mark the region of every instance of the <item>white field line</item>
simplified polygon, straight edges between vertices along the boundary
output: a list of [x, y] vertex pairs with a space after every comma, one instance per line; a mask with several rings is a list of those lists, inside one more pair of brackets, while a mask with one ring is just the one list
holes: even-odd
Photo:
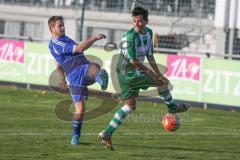
[[[116, 136], [151, 136], [168, 135], [197, 135], [195, 136], [202, 135], [227, 135], [236, 136], [240, 136], [240, 133], [235, 132], [215, 132], [217, 133], [209, 132], [201, 132], [203, 133], [197, 132], [189, 132], [183, 133], [173, 132], [153, 133], [152, 132], [146, 133], [134, 132], [134, 133], [129, 132], [127, 133], [120, 133], [113, 135]], [[0, 136], [56, 136], [71, 135], [71, 132], [52, 133], [48, 132], [24, 132], [20, 133], [21, 132], [17, 133], [0, 133]], [[97, 131], [96, 133], [90, 132], [89, 133], [83, 132], [82, 135], [91, 136], [96, 136], [98, 135]]]

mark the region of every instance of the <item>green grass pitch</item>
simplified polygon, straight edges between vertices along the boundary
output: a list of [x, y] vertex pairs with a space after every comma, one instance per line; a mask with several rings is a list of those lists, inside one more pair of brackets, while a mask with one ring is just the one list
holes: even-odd
[[[192, 107], [191, 111], [180, 115], [182, 119], [181, 127], [176, 132], [168, 132], [163, 129], [161, 123], [161, 117], [166, 111], [166, 106], [162, 104], [157, 104], [149, 102], [138, 102], [137, 109], [133, 114], [124, 121], [113, 137], [113, 143], [115, 147], [115, 151], [106, 150], [96, 135], [107, 125], [117, 108], [123, 105], [121, 101], [113, 111], [100, 117], [85, 122], [82, 129], [81, 145], [77, 146], [70, 145], [71, 134], [72, 130], [70, 121], [63, 121], [57, 118], [54, 111], [55, 105], [62, 100], [71, 98], [69, 96], [51, 92], [44, 93], [38, 90], [29, 90], [12, 87], [0, 86], [0, 160], [49, 160], [47, 159], [57, 160], [94, 159], [109, 159], [113, 160], [118, 159], [157, 159], [168, 160], [172, 159], [207, 160], [221, 160], [239, 159], [240, 155], [240, 112], [234, 112], [210, 109], [206, 110]], [[86, 107], [90, 110], [100, 102], [96, 97], [90, 97]]]

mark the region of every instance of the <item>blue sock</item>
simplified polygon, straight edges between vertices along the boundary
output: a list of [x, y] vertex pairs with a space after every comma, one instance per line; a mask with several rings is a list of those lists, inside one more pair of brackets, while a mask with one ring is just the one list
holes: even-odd
[[73, 133], [74, 137], [76, 134], [79, 138], [81, 134], [81, 131], [82, 121], [73, 120], [72, 124], [73, 126]]
[[103, 82], [101, 76], [100, 75], [100, 71], [98, 71], [97, 75], [96, 73], [95, 81], [98, 82], [102, 87]]

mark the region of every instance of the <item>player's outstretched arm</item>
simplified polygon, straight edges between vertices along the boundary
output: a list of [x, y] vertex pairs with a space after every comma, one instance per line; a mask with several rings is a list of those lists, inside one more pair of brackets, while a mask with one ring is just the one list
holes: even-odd
[[159, 77], [162, 76], [162, 75], [157, 66], [154, 56], [147, 56], [148, 61], [150, 65], [153, 69], [154, 71]]
[[98, 34], [94, 36], [89, 38], [90, 39], [84, 40], [86, 41], [80, 42], [76, 47], [76, 51], [75, 49], [76, 53], [80, 53], [89, 48], [92, 44], [98, 40], [100, 40], [107, 37], [105, 36], [107, 35], [102, 34]]
[[151, 67], [152, 67], [158, 78], [158, 80], [159, 80], [167, 84], [170, 84], [169, 80], [165, 77], [162, 75], [157, 66], [154, 56], [147, 56], [148, 62], [149, 62]]

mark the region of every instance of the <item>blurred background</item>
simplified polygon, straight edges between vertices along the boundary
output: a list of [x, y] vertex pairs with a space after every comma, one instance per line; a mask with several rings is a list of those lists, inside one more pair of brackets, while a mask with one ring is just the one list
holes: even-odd
[[[154, 31], [155, 35], [154, 40], [156, 51], [161, 51], [174, 53], [183, 52], [190, 52], [194, 54], [205, 54], [217, 56], [237, 57], [240, 53], [239, 41], [240, 37], [239, 29], [240, 23], [238, 20], [240, 15], [238, 8], [240, 5], [238, 0], [148, 0], [83, 0], [0, 0], [0, 38], [11, 38], [35, 41], [48, 41], [50, 36], [47, 24], [48, 17], [52, 15], [62, 15], [65, 17], [67, 33], [76, 40], [80, 40], [85, 39], [95, 33], [101, 32], [110, 35], [107, 40], [112, 41], [118, 44], [124, 32], [128, 30], [131, 25], [130, 13], [132, 8], [136, 6], [142, 6], [149, 10], [150, 14], [149, 18], [150, 20], [149, 24]], [[100, 42], [95, 45], [103, 46], [104, 44]]]
[[[83, 40], [97, 33], [103, 33], [107, 35], [106, 40], [98, 41], [86, 54], [94, 55], [103, 61], [103, 67], [108, 67], [111, 63], [111, 59], [117, 50], [107, 52], [102, 48], [118, 49], [118, 45], [125, 32], [132, 27], [131, 20], [131, 9], [137, 6], [143, 7], [149, 10], [149, 26], [153, 29], [154, 35], [153, 41], [158, 62], [167, 66], [168, 70], [167, 77], [174, 82], [175, 90], [174, 95], [180, 100], [203, 103], [205, 107], [209, 104], [218, 104], [227, 107], [232, 106], [239, 107], [240, 85], [240, 72], [238, 72], [240, 53], [240, 9], [240, 2], [236, 0], [134, 0], [24, 0], [0, 0], [0, 81], [3, 83], [17, 83], [26, 84], [29, 89], [31, 85], [39, 85], [47, 86], [49, 77], [54, 68], [53, 60], [47, 48], [48, 42], [51, 36], [49, 30], [47, 22], [49, 17], [53, 15], [63, 15], [65, 19], [66, 34], [73, 39], [77, 41]], [[110, 84], [109, 92], [114, 92], [113, 88]], [[101, 52], [101, 56], [96, 55]]]

